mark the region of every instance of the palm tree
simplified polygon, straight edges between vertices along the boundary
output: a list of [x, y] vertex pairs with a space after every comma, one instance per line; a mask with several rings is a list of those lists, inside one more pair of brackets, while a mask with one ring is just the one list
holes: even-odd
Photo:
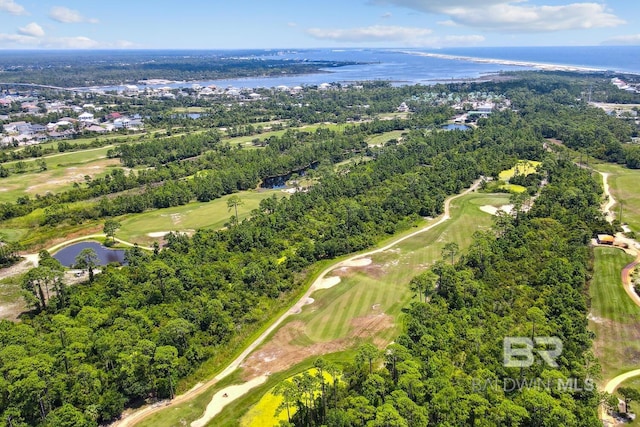
[[90, 248], [82, 249], [75, 259], [75, 264], [77, 268], [85, 269], [88, 270], [89, 276], [89, 281], [93, 283], [94, 275], [93, 269], [98, 265], [99, 259], [94, 249]]
[[239, 205], [243, 205], [243, 201], [241, 199], [238, 195], [232, 195], [227, 201], [227, 206], [229, 211], [232, 208], [236, 209], [235, 210], [235, 223], [237, 224], [239, 223], [238, 214], [238, 207]]

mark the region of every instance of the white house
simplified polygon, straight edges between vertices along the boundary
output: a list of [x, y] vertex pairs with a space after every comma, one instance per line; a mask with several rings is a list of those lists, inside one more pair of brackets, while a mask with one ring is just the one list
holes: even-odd
[[90, 113], [86, 112], [84, 112], [78, 116], [78, 119], [82, 122], [87, 123], [85, 122], [90, 122], [94, 121], [94, 115]]

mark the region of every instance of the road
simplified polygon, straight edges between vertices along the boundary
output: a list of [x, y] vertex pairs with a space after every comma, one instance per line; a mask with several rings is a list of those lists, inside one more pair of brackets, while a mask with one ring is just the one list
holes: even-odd
[[[401, 242], [432, 229], [450, 219], [450, 206], [452, 201], [475, 190], [480, 186], [481, 180], [476, 180], [473, 185], [461, 193], [447, 198], [444, 203], [444, 211], [438, 221], [409, 234], [395, 239], [383, 247], [354, 255], [345, 260], [339, 261], [331, 265], [321, 272], [301, 298], [250, 344], [246, 347], [244, 351], [216, 376], [207, 382], [196, 384], [193, 388], [169, 401], [160, 402], [153, 405], [144, 407], [127, 415], [110, 426], [113, 427], [130, 427], [140, 422], [149, 416], [166, 408], [174, 407], [198, 396], [222, 379], [226, 377], [239, 368], [242, 363], [257, 347], [261, 345], [272, 332], [281, 325], [284, 320], [304, 306], [307, 300], [323, 281], [326, 275], [337, 268], [348, 265], [357, 259], [370, 256], [387, 250]], [[217, 393], [207, 409], [208, 414], [217, 414], [227, 405], [246, 393], [252, 387], [245, 387], [240, 389], [234, 388], [233, 394], [227, 392], [228, 397], [224, 399], [216, 399], [218, 395], [227, 391], [221, 390]], [[209, 420], [200, 418], [191, 425], [198, 426], [205, 425]], [[218, 407], [210, 407], [218, 402]]]

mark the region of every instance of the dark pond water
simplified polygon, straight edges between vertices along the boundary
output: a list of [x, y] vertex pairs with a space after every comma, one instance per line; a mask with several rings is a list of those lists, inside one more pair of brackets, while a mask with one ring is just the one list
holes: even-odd
[[467, 126], [459, 124], [449, 124], [442, 127], [442, 128], [446, 130], [467, 130], [471, 128]]
[[286, 182], [291, 179], [291, 178], [295, 172], [298, 176], [303, 177], [309, 169], [316, 169], [320, 163], [314, 163], [307, 167], [293, 171], [289, 173], [277, 176], [270, 177], [264, 178], [260, 186], [261, 188], [276, 189], [282, 189], [286, 188]]
[[65, 266], [70, 267], [74, 265], [76, 256], [85, 248], [90, 248], [94, 250], [98, 257], [98, 265], [105, 265], [114, 262], [124, 264], [125, 251], [110, 249], [97, 242], [92, 242], [81, 242], [70, 245], [63, 248], [54, 254], [53, 257], [59, 261]]

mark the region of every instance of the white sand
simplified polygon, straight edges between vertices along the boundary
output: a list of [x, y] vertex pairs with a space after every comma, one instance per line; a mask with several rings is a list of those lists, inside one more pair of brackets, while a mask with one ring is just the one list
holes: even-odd
[[171, 232], [169, 231], [160, 231], [158, 232], [151, 232], [146, 235], [153, 238], [163, 237]]
[[489, 205], [484, 205], [480, 207], [481, 212], [482, 211], [488, 213], [492, 215], [496, 215], [498, 211], [502, 211], [506, 213], [511, 213], [513, 209], [514, 205], [504, 205], [500, 207], [497, 207]]
[[336, 276], [330, 276], [332, 277], [328, 277], [324, 278], [315, 285], [315, 289], [328, 289], [340, 283], [341, 279], [340, 277]]
[[212, 419], [221, 412], [224, 407], [229, 403], [235, 400], [245, 394], [251, 389], [264, 383], [268, 377], [264, 375], [255, 378], [243, 384], [229, 386], [217, 392], [213, 397], [207, 407], [203, 416], [197, 420], [192, 422], [190, 427], [203, 427]]
[[341, 267], [361, 267], [370, 265], [372, 262], [371, 258], [357, 258], [359, 259], [347, 260], [341, 263], [340, 264]]

